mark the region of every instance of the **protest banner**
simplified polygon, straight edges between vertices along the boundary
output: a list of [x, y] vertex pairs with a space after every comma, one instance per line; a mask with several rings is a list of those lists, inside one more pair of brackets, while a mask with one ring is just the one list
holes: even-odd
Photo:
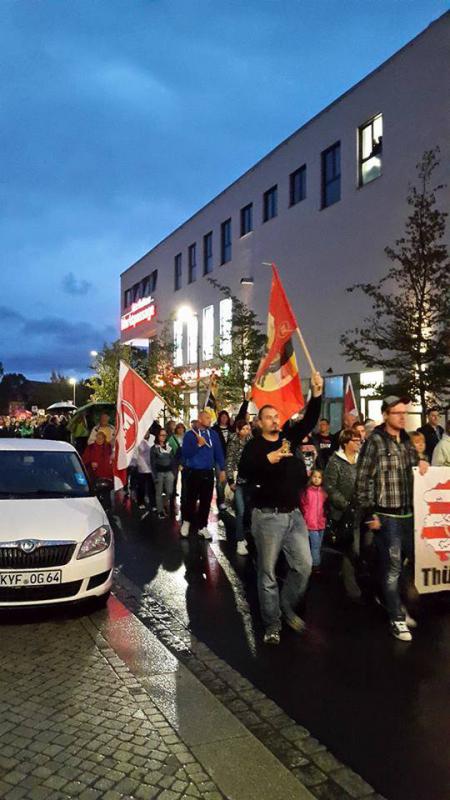
[[421, 476], [417, 468], [414, 469], [415, 568], [415, 584], [419, 593], [430, 593], [445, 590], [450, 590], [450, 467], [430, 467], [425, 475]]

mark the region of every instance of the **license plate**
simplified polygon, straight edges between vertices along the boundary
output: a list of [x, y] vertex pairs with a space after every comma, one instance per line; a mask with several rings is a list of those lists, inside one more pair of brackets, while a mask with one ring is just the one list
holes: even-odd
[[0, 588], [15, 588], [28, 587], [58, 584], [62, 582], [62, 570], [53, 570], [51, 571], [25, 572], [0, 572]]

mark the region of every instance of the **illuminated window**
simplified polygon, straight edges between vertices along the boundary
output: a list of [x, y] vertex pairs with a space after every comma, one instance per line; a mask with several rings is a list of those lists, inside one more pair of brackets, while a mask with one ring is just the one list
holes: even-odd
[[382, 387], [384, 382], [384, 373], [381, 369], [381, 371], [360, 372], [360, 393], [361, 397], [372, 397], [377, 394]]
[[333, 146], [322, 152], [321, 156], [322, 164], [322, 208], [325, 208], [339, 201], [341, 197], [341, 176], [340, 153], [340, 142], [336, 142]]
[[183, 322], [180, 320], [174, 320], [174, 366], [179, 367], [183, 365]]
[[208, 232], [203, 238], [203, 271], [204, 275], [209, 274], [213, 269], [213, 236], [212, 232]]
[[174, 265], [174, 286], [175, 290], [179, 290], [181, 288], [182, 280], [182, 254], [180, 253], [175, 256]]
[[223, 355], [230, 355], [232, 352], [232, 298], [224, 298], [220, 303], [219, 307], [220, 329], [220, 353]]
[[221, 224], [221, 264], [224, 264], [232, 260], [232, 223], [231, 218]]
[[381, 175], [382, 169], [383, 129], [383, 119], [381, 113], [359, 128], [359, 185], [365, 185]]
[[192, 315], [189, 319], [187, 323], [187, 333], [188, 363], [192, 364], [197, 363], [198, 351], [198, 315]]
[[202, 318], [202, 352], [203, 360], [207, 361], [213, 358], [214, 350], [214, 306], [211, 305], [203, 309]]
[[189, 246], [188, 253], [188, 282], [191, 283], [196, 280], [196, 245], [195, 243]]
[[290, 206], [294, 205], [306, 198], [306, 165], [304, 165], [290, 174]]
[[273, 218], [277, 216], [277, 184], [265, 192], [263, 196], [263, 222], [266, 222]]

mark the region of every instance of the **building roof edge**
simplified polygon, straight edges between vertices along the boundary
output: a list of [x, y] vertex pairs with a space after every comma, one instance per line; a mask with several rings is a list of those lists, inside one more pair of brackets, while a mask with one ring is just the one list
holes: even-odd
[[121, 273], [121, 277], [133, 268], [176, 233], [189, 223], [238, 183], [251, 173], [267, 159], [271, 157], [301, 132], [323, 115], [330, 111], [331, 109], [396, 58], [415, 43], [433, 27], [443, 22], [447, 18], [450, 22], [450, 10], [448, 10], [431, 22], [421, 31], [398, 50], [396, 51], [383, 62], [336, 98], [324, 108], [304, 123], [284, 139], [233, 181], [163, 238], [148, 251], [134, 262]]

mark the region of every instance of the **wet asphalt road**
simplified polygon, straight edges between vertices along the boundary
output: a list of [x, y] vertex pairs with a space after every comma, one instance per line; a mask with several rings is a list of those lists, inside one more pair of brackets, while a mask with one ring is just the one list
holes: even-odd
[[344, 598], [336, 560], [328, 556], [325, 574], [312, 580], [307, 599], [305, 615], [309, 631], [300, 638], [290, 631], [284, 632], [281, 645], [273, 649], [261, 646], [262, 630], [258, 610], [253, 559], [236, 556], [231, 534], [233, 525], [227, 525], [229, 541], [208, 544], [193, 537], [181, 541], [175, 526], [169, 522], [158, 522], [152, 514], [141, 522], [137, 509], [127, 507], [116, 518], [117, 563], [128, 578], [167, 605], [194, 634], [277, 703], [341, 759], [390, 800], [445, 800], [449, 795], [450, 778], [448, 706], [450, 650], [450, 593], [427, 597], [421, 601], [418, 618], [420, 624], [411, 644], [401, 643], [390, 637], [382, 609], [357, 606]]

